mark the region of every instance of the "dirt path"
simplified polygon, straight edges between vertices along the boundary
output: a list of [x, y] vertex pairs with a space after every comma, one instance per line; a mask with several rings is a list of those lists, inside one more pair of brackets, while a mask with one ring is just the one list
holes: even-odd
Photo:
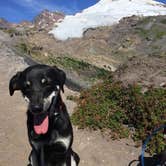
[[7, 48], [3, 41], [1, 44], [0, 42], [0, 100], [0, 106], [1, 110], [0, 119], [0, 166], [22, 166], [26, 165], [27, 158], [29, 151], [29, 146], [27, 143], [26, 130], [25, 121], [26, 119], [25, 114], [26, 106], [19, 93], [16, 93], [15, 97], [10, 97], [8, 91], [9, 78], [18, 70], [25, 67], [25, 64], [24, 64], [22, 59], [20, 57], [19, 59], [14, 56], [9, 48]]
[[[14, 97], [10, 97], [8, 91], [8, 84], [9, 80], [13, 74], [27, 66], [24, 62], [22, 58], [16, 57], [12, 51], [7, 47], [5, 43], [8, 39], [7, 37], [3, 38], [1, 33], [0, 36], [0, 80], [0, 106], [1, 110], [0, 119], [0, 166], [26, 166], [29, 152], [30, 152], [30, 149], [27, 138], [26, 123], [26, 104], [22, 98], [19, 92], [15, 93]], [[103, 138], [99, 132], [92, 132], [84, 130], [78, 130], [77, 127], [74, 127], [74, 142], [73, 149], [80, 155], [81, 161], [80, 166], [127, 166], [132, 159], [137, 159], [141, 149], [134, 148], [133, 143], [129, 140], [112, 141], [108, 141], [104, 138]], [[65, 96], [72, 95], [70, 94], [78, 95], [77, 93], [65, 88], [65, 95], [63, 95], [64, 100], [70, 113], [71, 114], [76, 104], [71, 101], [65, 99]]]

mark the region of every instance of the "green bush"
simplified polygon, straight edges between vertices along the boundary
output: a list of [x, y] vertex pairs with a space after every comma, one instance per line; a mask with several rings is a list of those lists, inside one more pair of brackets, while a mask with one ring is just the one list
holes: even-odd
[[49, 57], [49, 62], [53, 64], [61, 67], [68, 70], [72, 71], [76, 71], [78, 74], [83, 75], [84, 75], [90, 79], [94, 79], [99, 78], [99, 79], [105, 77], [107, 74], [108, 76], [109, 71], [106, 70], [95, 66], [86, 62], [69, 57], [59, 57], [55, 58]]
[[163, 38], [166, 34], [166, 32], [164, 28], [163, 27], [159, 27], [159, 26], [154, 24], [150, 29], [145, 29], [145, 27], [139, 27], [135, 28], [135, 32], [139, 34], [141, 37], [146, 38], [151, 38], [151, 40], [158, 40]]
[[[58, 57], [49, 53], [48, 52], [48, 56], [43, 55], [43, 52], [39, 49], [38, 51], [38, 46], [33, 46], [28, 43], [23, 42], [19, 42], [15, 47], [16, 49], [22, 53], [27, 54], [33, 59], [39, 62], [54, 66], [55, 65], [60, 68], [71, 72], [74, 72], [83, 77], [83, 79], [88, 81], [89, 82], [94, 82], [97, 80], [102, 79], [108, 75], [109, 73], [109, 71], [86, 62], [82, 60], [71, 58], [73, 57], [62, 56], [58, 56]], [[37, 49], [34, 49], [35, 48]]]
[[[141, 93], [141, 87], [136, 85], [132, 85], [125, 87], [120, 83], [114, 83], [109, 80], [104, 81], [104, 82], [94, 86], [91, 89], [85, 90], [82, 92], [78, 101], [78, 105], [77, 109], [73, 115], [72, 118], [73, 123], [81, 128], [85, 128], [88, 127], [94, 129], [106, 130], [110, 130], [111, 136], [112, 138], [116, 138], [131, 137], [136, 141], [140, 140], [144, 141], [149, 134], [156, 128], [161, 125], [166, 123], [166, 90], [158, 88], [159, 89], [151, 89], [145, 93]], [[166, 143], [164, 142], [164, 138], [162, 133], [158, 133], [151, 141], [147, 149], [149, 153], [154, 153], [157, 147], [157, 151], [161, 151], [166, 147]], [[134, 134], [132, 129], [130, 128], [134, 128]], [[156, 147], [156, 143], [159, 145]]]

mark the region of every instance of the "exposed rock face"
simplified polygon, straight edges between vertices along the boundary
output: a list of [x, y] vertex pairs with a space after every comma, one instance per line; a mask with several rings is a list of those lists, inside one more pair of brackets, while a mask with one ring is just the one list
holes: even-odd
[[166, 58], [162, 57], [163, 58], [153, 57], [153, 56], [149, 58], [148, 56], [143, 56], [139, 57], [135, 57], [131, 58], [128, 62], [121, 66], [119, 68], [114, 74], [114, 80], [117, 81], [121, 81], [125, 86], [133, 84], [137, 84], [141, 85], [145, 88], [156, 87], [165, 87], [166, 81], [166, 73], [165, 75], [166, 67]]
[[55, 23], [64, 18], [64, 14], [63, 13], [55, 12], [51, 12], [47, 10], [45, 10], [42, 12], [37, 16], [35, 18], [33, 22], [36, 28], [37, 27], [39, 29], [43, 29], [48, 30], [52, 28]]

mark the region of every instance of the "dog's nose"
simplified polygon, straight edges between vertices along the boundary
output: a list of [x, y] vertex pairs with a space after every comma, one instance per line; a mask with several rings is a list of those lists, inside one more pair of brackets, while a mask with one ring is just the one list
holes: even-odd
[[39, 105], [31, 105], [31, 111], [34, 113], [41, 113], [42, 111], [42, 107]]

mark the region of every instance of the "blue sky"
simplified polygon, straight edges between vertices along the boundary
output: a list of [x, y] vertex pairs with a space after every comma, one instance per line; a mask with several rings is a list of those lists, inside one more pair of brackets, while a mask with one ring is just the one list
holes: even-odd
[[[23, 20], [32, 20], [34, 17], [35, 16], [43, 10], [46, 9], [53, 11], [61, 11], [65, 13], [66, 14], [73, 14], [82, 10], [90, 6], [95, 4], [99, 0], [0, 0], [0, 17], [2, 17], [12, 22], [19, 22]], [[158, 0], [158, 1], [166, 3], [166, 0]]]

